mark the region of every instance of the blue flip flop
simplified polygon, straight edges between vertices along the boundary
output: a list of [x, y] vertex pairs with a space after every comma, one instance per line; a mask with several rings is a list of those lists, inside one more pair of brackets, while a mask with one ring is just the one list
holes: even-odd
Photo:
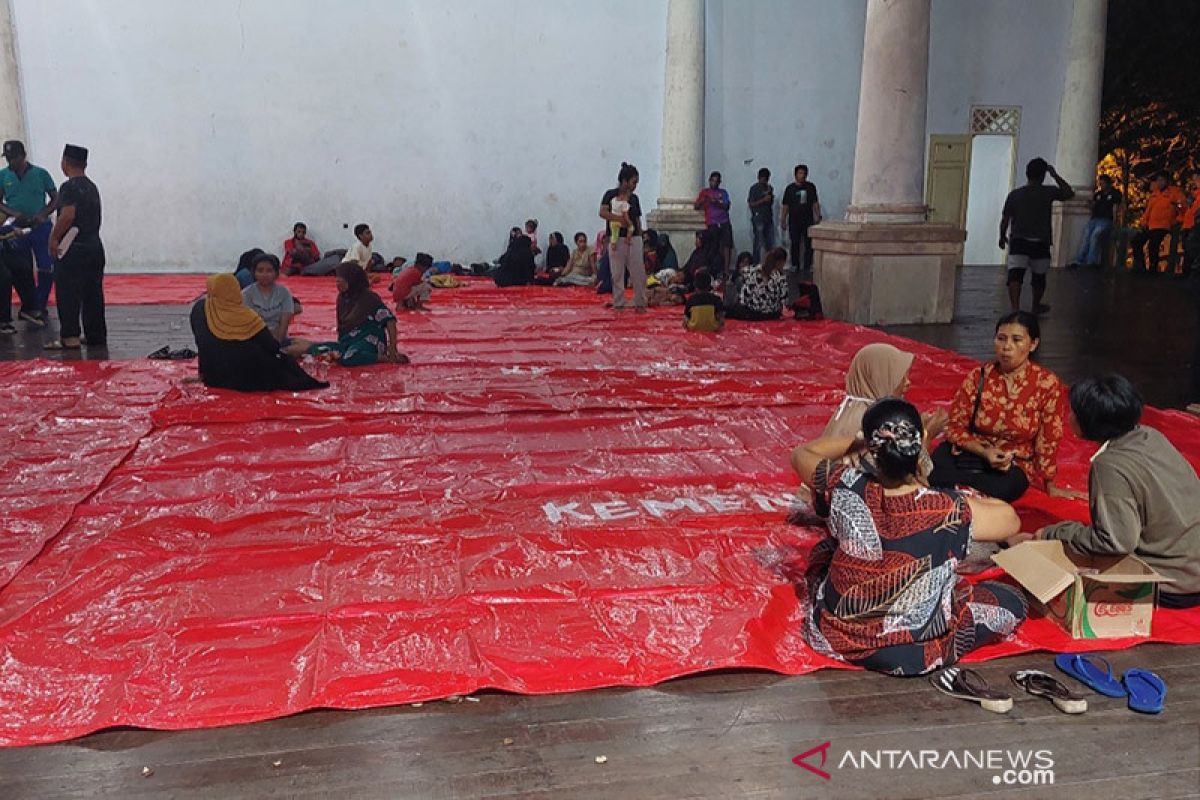
[[1054, 659], [1057, 668], [1100, 694], [1111, 697], [1126, 697], [1128, 693], [1125, 687], [1114, 675], [1108, 661], [1101, 656], [1089, 654], [1060, 654]]
[[1162, 678], [1153, 672], [1137, 668], [1133, 668], [1125, 672], [1122, 680], [1129, 697], [1128, 704], [1129, 709], [1142, 713], [1157, 714], [1163, 710], [1166, 691], [1166, 685]]

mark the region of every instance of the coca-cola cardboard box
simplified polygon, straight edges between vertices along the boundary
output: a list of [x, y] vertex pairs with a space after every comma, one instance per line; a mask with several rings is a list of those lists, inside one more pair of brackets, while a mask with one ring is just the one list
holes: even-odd
[[1166, 579], [1133, 555], [1104, 557], [1081, 555], [1073, 552], [1060, 541], [1028, 541], [993, 555], [993, 560], [1027, 590], [1038, 602], [1040, 608], [1074, 638], [1091, 639], [1145, 637], [1150, 635], [1155, 599], [1155, 585]]

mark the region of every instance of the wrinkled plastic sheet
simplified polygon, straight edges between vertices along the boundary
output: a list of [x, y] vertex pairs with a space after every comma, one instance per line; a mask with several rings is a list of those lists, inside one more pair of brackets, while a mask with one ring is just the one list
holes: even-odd
[[[839, 399], [844, 369], [859, 346], [888, 336], [835, 322], [734, 324], [718, 336], [686, 334], [677, 308], [616, 315], [585, 290], [498, 290], [477, 286], [435, 293], [433, 313], [403, 315], [400, 340], [414, 363], [353, 370], [316, 367], [334, 386], [314, 394], [236, 394], [181, 381], [194, 367], [173, 362], [29, 362], [0, 365], [4, 521], [0, 550], [0, 744], [55, 742], [117, 724], [172, 730], [253, 721], [317, 707], [353, 708], [427, 700], [492, 687], [522, 693], [562, 692], [612, 685], [646, 686], [679, 675], [720, 668], [761, 668], [794, 675], [840, 664], [815, 655], [801, 640], [795, 583], [820, 532], [786, 522], [795, 483], [787, 463], [791, 446], [818, 433]], [[892, 339], [916, 354], [911, 398], [924, 406], [946, 403], [970, 362], [948, 352]], [[1010, 641], [974, 652], [971, 662], [1031, 650], [1110, 649], [1136, 641], [1073, 642], [1046, 619], [1032, 619]], [[1184, 414], [1150, 410], [1146, 421], [1161, 429], [1196, 463], [1200, 455], [1200, 425]], [[1084, 518], [1086, 506], [1030, 493], [1018, 506], [1029, 528], [1062, 517]], [[1200, 643], [1200, 614], [1159, 610], [1154, 640]], [[1084, 488], [1090, 445], [1068, 440], [1062, 450], [1064, 482]]]

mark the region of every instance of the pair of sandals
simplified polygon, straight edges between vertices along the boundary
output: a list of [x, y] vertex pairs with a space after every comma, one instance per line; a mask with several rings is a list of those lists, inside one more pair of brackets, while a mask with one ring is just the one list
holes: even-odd
[[[1014, 703], [1011, 694], [991, 688], [985, 679], [977, 672], [968, 668], [948, 667], [929, 677], [930, 684], [940, 692], [952, 697], [978, 703], [984, 710], [1001, 714], [1010, 712]], [[1048, 699], [1057, 709], [1068, 714], [1082, 714], [1088, 709], [1087, 700], [1044, 671], [1033, 669], [1014, 672], [1010, 674], [1012, 682], [1031, 695]]]
[[176, 350], [172, 350], [169, 346], [164, 346], [159, 349], [149, 354], [147, 358], [155, 360], [189, 360], [197, 357], [197, 353], [189, 348], [184, 348]]
[[1130, 668], [1119, 680], [1115, 675], [1109, 662], [1101, 656], [1089, 654], [1059, 654], [1055, 660], [1056, 667], [1098, 693], [1112, 698], [1126, 698], [1129, 709], [1140, 713], [1157, 714], [1163, 710], [1167, 688], [1162, 678], [1153, 672], [1138, 668]]
[[[1165, 682], [1153, 672], [1136, 668], [1128, 670], [1120, 681], [1115, 677], [1109, 662], [1098, 655], [1061, 654], [1054, 661], [1059, 669], [1100, 694], [1111, 697], [1127, 697], [1129, 709], [1142, 713], [1157, 714], [1163, 710], [1166, 691]], [[960, 667], [948, 667], [930, 677], [930, 683], [939, 691], [952, 697], [978, 703], [983, 709], [995, 713], [1006, 713], [1013, 708], [1013, 699], [1009, 694], [991, 688], [983, 677], [973, 670]], [[1088, 710], [1086, 697], [1072, 691], [1054, 676], [1040, 669], [1019, 670], [1009, 675], [1013, 683], [1031, 695], [1049, 700], [1060, 712], [1080, 715]]]

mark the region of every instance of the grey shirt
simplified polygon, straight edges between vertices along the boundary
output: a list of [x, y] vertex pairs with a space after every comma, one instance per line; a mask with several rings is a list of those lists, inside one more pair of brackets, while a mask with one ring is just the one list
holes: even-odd
[[[771, 203], [766, 203], [751, 208], [752, 221], [768, 223], [774, 222], [773, 199]], [[765, 185], [757, 181], [750, 187], [748, 194], [748, 203], [753, 203], [762, 199], [767, 195], [773, 195], [773, 189], [769, 184]]]
[[270, 331], [274, 334], [284, 313], [295, 313], [295, 308], [294, 300], [289, 290], [278, 282], [273, 285], [270, 293], [265, 297], [257, 283], [252, 283], [242, 290], [243, 299], [244, 303], [261, 317]]
[[1174, 594], [1200, 593], [1200, 480], [1191, 466], [1159, 431], [1140, 425], [1124, 436], [1109, 441], [1093, 459], [1089, 477], [1089, 491], [1092, 526], [1074, 522], [1061, 522], [1044, 529], [1044, 538], [1062, 540], [1080, 552], [1097, 555], [1134, 554], [1169, 580], [1161, 585], [1163, 591]]

